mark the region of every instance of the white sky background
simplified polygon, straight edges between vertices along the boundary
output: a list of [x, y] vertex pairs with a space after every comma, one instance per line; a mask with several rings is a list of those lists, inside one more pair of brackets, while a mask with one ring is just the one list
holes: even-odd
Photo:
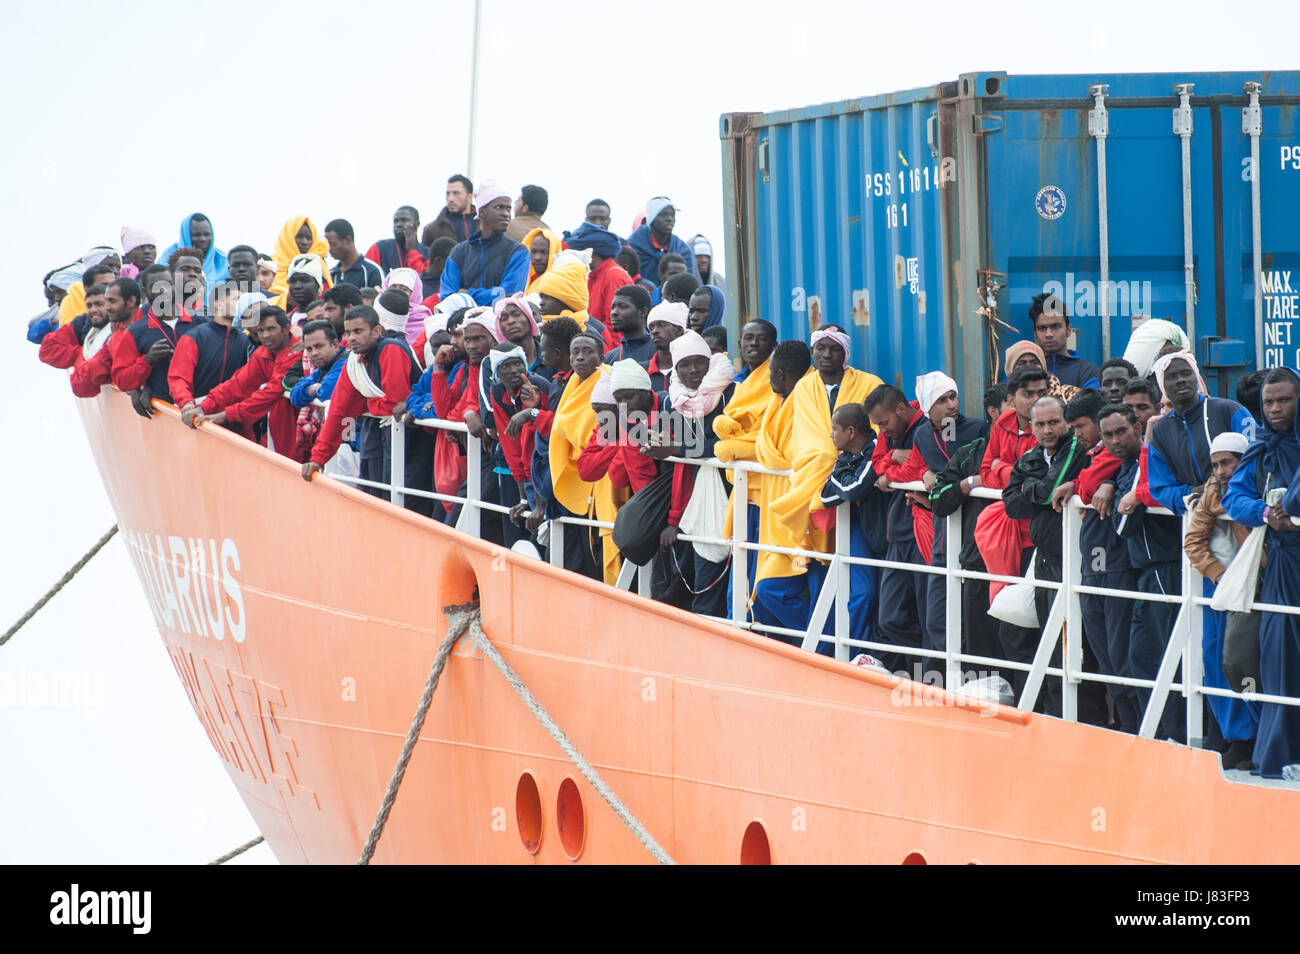
[[[197, 210], [212, 217], [219, 248], [246, 243], [269, 252], [285, 218], [350, 219], [361, 247], [390, 234], [392, 209], [412, 202], [428, 221], [441, 207], [445, 178], [465, 165], [473, 2], [222, 3], [197, 7], [158, 2], [103, 5], [46, 1], [7, 9], [0, 83], [5, 148], [0, 151], [0, 283], [7, 293], [5, 332], [13, 357], [0, 381], [0, 432], [6, 440], [0, 487], [8, 504], [0, 537], [0, 627], [7, 627], [115, 521], [83, 437], [65, 373], [42, 366], [23, 337], [26, 320], [44, 308], [39, 278], [96, 244], [116, 243], [122, 224], [148, 226], [163, 247], [177, 239], [180, 219]], [[476, 179], [495, 178], [512, 191], [532, 181], [550, 190], [549, 225], [572, 229], [596, 194], [612, 202], [614, 229], [624, 235], [647, 197], [666, 193], [679, 204], [678, 235], [705, 232], [723, 259], [719, 119], [722, 112], [772, 110], [933, 84], [965, 72], [1078, 73], [1288, 69], [1299, 67], [1293, 3], [1132, 3], [901, 4], [645, 2], [571, 5], [485, 0]], [[202, 863], [258, 834], [179, 686], [119, 537], [0, 653], [0, 862]], [[36, 692], [63, 675], [85, 686], [76, 704], [44, 705]], [[247, 860], [274, 860], [263, 845]]]

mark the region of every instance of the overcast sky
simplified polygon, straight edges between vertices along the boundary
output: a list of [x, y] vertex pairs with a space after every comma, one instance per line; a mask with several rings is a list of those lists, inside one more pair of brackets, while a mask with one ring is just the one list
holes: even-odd
[[[8, 451], [0, 485], [6, 492], [0, 626], [7, 627], [115, 521], [89, 454], [65, 374], [40, 365], [23, 336], [26, 321], [44, 307], [39, 278], [97, 244], [116, 243], [123, 224], [148, 227], [164, 247], [177, 239], [180, 221], [196, 210], [211, 216], [219, 248], [247, 243], [269, 252], [282, 223], [293, 215], [351, 219], [362, 247], [389, 234], [393, 207], [413, 203], [427, 220], [438, 213], [446, 176], [466, 169], [472, 1], [274, 4], [241, 0], [199, 7], [149, 1], [115, 6], [50, 0], [7, 8], [0, 106], [7, 146], [0, 153], [0, 220], [7, 226], [0, 271], [9, 301], [7, 327], [16, 358], [0, 381], [0, 426]], [[647, 197], [666, 193], [678, 203], [678, 234], [706, 233], [722, 255], [719, 114], [791, 107], [933, 84], [982, 69], [1032, 74], [1294, 69], [1295, 3], [1141, 5], [1131, 2], [959, 4], [613, 2], [581, 6], [485, 0], [476, 179], [495, 178], [513, 192], [530, 181], [550, 190], [549, 225], [572, 229], [593, 195], [611, 201], [614, 229], [625, 234]], [[119, 538], [0, 653], [0, 862], [205, 862], [257, 832], [183, 695]], [[50, 705], [41, 688], [67, 693]], [[274, 860], [264, 846], [247, 860]]]

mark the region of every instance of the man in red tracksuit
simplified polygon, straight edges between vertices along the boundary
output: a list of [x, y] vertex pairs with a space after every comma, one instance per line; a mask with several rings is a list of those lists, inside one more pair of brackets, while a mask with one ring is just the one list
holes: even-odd
[[108, 337], [89, 358], [83, 358], [74, 364], [71, 376], [71, 384], [74, 395], [83, 398], [96, 397], [103, 385], [110, 383], [115, 337], [140, 318], [141, 287], [133, 279], [115, 279], [105, 290], [105, 311], [109, 320]]
[[298, 413], [285, 395], [282, 380], [285, 372], [301, 363], [301, 345], [294, 342], [290, 328], [290, 318], [277, 306], [262, 305], [258, 327], [259, 345], [249, 357], [244, 367], [232, 377], [212, 390], [203, 400], [182, 412], [182, 419], [192, 427], [204, 419], [220, 424], [227, 422], [250, 425], [264, 417], [268, 419], [267, 435], [269, 448], [292, 459], [296, 443], [296, 424]]
[[111, 331], [108, 327], [110, 319], [106, 302], [106, 285], [93, 285], [85, 291], [86, 312], [50, 332], [41, 340], [38, 356], [42, 362], [60, 369], [72, 368], [84, 361], [87, 338], [91, 341], [90, 347], [97, 350], [104, 342], [95, 340], [102, 336], [106, 340]]
[[[344, 371], [339, 377], [331, 398], [328, 415], [313, 447], [310, 459], [302, 465], [301, 474], [308, 482], [334, 456], [341, 442], [345, 421], [358, 419], [367, 413], [377, 418], [390, 417], [396, 406], [407, 401], [412, 385], [420, 378], [420, 371], [405, 340], [385, 335], [376, 309], [364, 305], [351, 308], [345, 316], [345, 328], [350, 354]], [[385, 426], [381, 460], [363, 463], [363, 475], [370, 472], [372, 478], [385, 483], [391, 480], [390, 429]], [[408, 470], [403, 480], [406, 486], [419, 486], [418, 476], [410, 471], [411, 461], [408, 457]], [[408, 509], [418, 509], [418, 498], [407, 497]]]
[[192, 316], [180, 302], [176, 290], [176, 273], [159, 272], [150, 279], [151, 300], [149, 314], [132, 323], [123, 334], [115, 335], [112, 340], [112, 383], [122, 392], [132, 392], [133, 407], [143, 416], [152, 417], [152, 397], [171, 402], [171, 396], [167, 378], [170, 361], [179, 338], [203, 322], [205, 318]]

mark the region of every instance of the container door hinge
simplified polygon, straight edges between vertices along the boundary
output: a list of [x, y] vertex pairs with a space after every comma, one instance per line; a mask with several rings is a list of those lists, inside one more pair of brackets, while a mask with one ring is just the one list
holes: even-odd
[[1109, 87], [1104, 84], [1097, 84], [1089, 87], [1089, 94], [1094, 97], [1095, 107], [1088, 112], [1088, 131], [1090, 136], [1101, 138], [1108, 136], [1108, 113], [1105, 102]]

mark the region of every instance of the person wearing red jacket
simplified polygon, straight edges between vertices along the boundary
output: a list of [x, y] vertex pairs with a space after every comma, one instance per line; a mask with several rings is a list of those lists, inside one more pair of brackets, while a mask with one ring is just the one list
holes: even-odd
[[88, 350], [83, 342], [82, 359], [73, 366], [70, 382], [74, 395], [83, 399], [97, 396], [102, 386], [111, 382], [112, 358], [114, 351], [114, 337], [140, 318], [140, 285], [132, 279], [118, 279], [108, 285], [105, 294], [105, 310], [109, 323], [106, 335], [96, 337]]
[[[978, 478], [968, 478], [970, 487], [981, 486], [1004, 491], [1016, 461], [1037, 444], [1030, 428], [1030, 411], [1037, 400], [1049, 392], [1049, 375], [1037, 365], [1025, 365], [1014, 370], [1008, 382], [1014, 408], [1005, 412], [993, 423]], [[979, 516], [976, 527], [976, 541], [989, 573], [1004, 575], [1020, 576], [1027, 566], [1024, 554], [1029, 547], [1028, 522], [1009, 519], [1000, 500], [987, 507]], [[991, 581], [990, 600], [1007, 584]]]
[[278, 306], [262, 305], [258, 327], [259, 346], [253, 351], [244, 367], [226, 381], [218, 385], [200, 402], [190, 405], [182, 414], [182, 420], [192, 428], [205, 419], [217, 424], [230, 423], [252, 425], [265, 416], [268, 420], [267, 436], [269, 449], [291, 458], [295, 450], [297, 412], [284, 393], [283, 378], [285, 372], [301, 363], [301, 345], [294, 343], [287, 314]]
[[[364, 305], [351, 308], [345, 316], [345, 327], [350, 355], [331, 397], [328, 415], [312, 449], [310, 459], [303, 464], [301, 474], [309, 482], [337, 452], [346, 423], [368, 414], [375, 418], [391, 418], [396, 407], [405, 403], [415, 382], [419, 379], [420, 371], [404, 339], [387, 335], [374, 308]], [[381, 483], [391, 482], [390, 428], [381, 427], [380, 459], [362, 457], [362, 478]], [[406, 486], [418, 486], [421, 476], [411, 470], [412, 460], [407, 458], [408, 471], [402, 477]], [[408, 495], [406, 509], [420, 509], [428, 502]], [[368, 488], [368, 492], [387, 499], [387, 493]]]
[[[520, 530], [524, 511], [530, 508], [533, 452], [537, 431], [536, 417], [548, 410], [549, 382], [541, 376], [527, 373], [525, 353], [519, 345], [507, 341], [495, 346], [488, 355], [493, 379], [489, 392], [491, 404], [492, 428], [496, 433], [510, 474], [497, 474], [499, 498], [503, 506], [511, 507], [509, 514], [502, 515], [504, 545], [510, 546], [528, 536]], [[525, 399], [531, 404], [525, 421], [515, 422], [514, 417], [524, 410]]]
[[86, 359], [85, 350], [97, 351], [111, 333], [110, 318], [106, 302], [107, 287], [102, 284], [95, 284], [85, 290], [86, 312], [48, 333], [41, 341], [38, 353], [39, 360], [53, 367], [64, 369], [73, 368]]
[[[929, 552], [922, 554], [916, 534], [915, 507], [904, 490], [891, 491], [890, 484], [921, 480], [926, 468], [923, 459], [913, 446], [917, 429], [928, 419], [915, 402], [908, 402], [902, 391], [890, 385], [880, 385], [868, 395], [864, 405], [871, 422], [880, 436], [872, 453], [872, 470], [876, 474], [877, 488], [891, 495], [886, 520], [887, 547], [884, 558], [895, 562], [928, 565]], [[901, 647], [922, 647], [925, 627], [925, 614], [928, 603], [928, 578], [926, 574], [890, 567], [881, 570], [878, 587], [879, 639]]]
[[592, 254], [588, 282], [588, 314], [598, 320], [605, 329], [605, 339], [609, 350], [619, 347], [619, 335], [611, 327], [611, 306], [614, 294], [619, 288], [633, 284], [633, 277], [615, 260], [622, 248], [621, 239], [606, 229], [589, 222], [585, 222], [565, 237], [565, 243], [568, 248], [579, 250], [590, 250]]
[[112, 383], [122, 392], [132, 392], [133, 407], [144, 417], [152, 417], [152, 398], [172, 401], [167, 376], [171, 357], [179, 339], [207, 319], [194, 316], [180, 303], [177, 294], [177, 273], [162, 270], [154, 272], [152, 267], [147, 273], [150, 306], [148, 314], [135, 321], [126, 329], [126, 333], [112, 336]]

